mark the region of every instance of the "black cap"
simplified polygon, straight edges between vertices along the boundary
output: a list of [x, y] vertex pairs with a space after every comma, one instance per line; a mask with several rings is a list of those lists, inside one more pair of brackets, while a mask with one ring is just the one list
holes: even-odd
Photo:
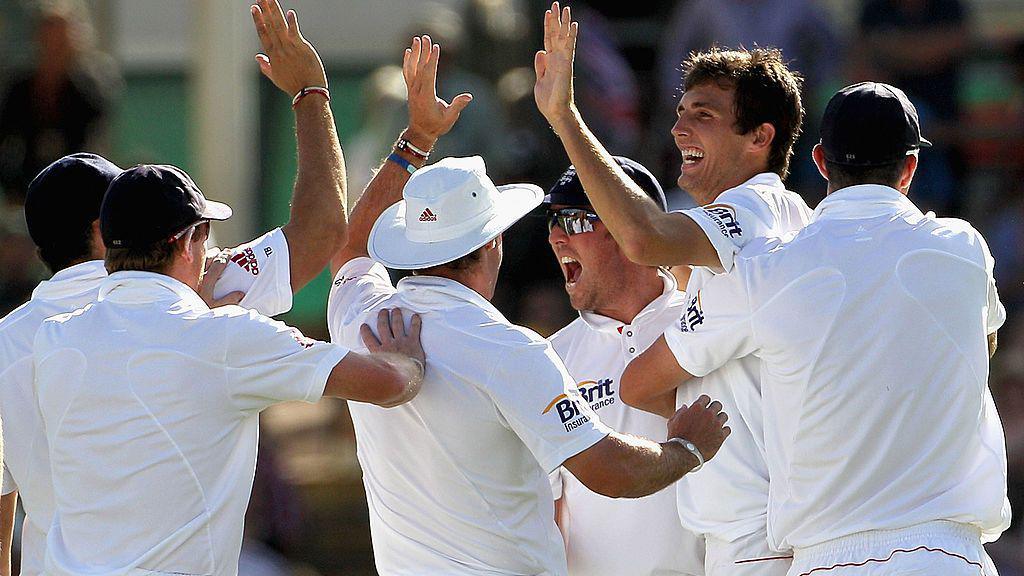
[[842, 88], [830, 99], [823, 116], [820, 131], [821, 143], [828, 161], [844, 165], [866, 166], [890, 164], [898, 161], [911, 152], [932, 144], [922, 137], [918, 115], [915, 108], [902, 90], [884, 83], [864, 82]]
[[109, 248], [120, 248], [146, 246], [164, 240], [169, 240], [175, 235], [204, 220], [227, 220], [233, 212], [226, 204], [207, 200], [188, 174], [176, 167], [167, 165], [139, 165], [125, 171], [111, 182], [100, 211], [100, 223], [101, 233], [105, 246]]
[[79, 238], [99, 216], [101, 204], [110, 182], [122, 172], [121, 168], [100, 156], [88, 153], [77, 153], [60, 158], [42, 170], [28, 186], [24, 210], [28, 231], [35, 244], [41, 248], [51, 248], [66, 243], [71, 238]]
[[[560, 177], [544, 197], [543, 202], [549, 204], [572, 206], [587, 206], [592, 205], [578, 177], [574, 166], [570, 166]], [[650, 197], [665, 211], [668, 210], [666, 198], [662, 188], [651, 172], [638, 162], [625, 157], [615, 156], [614, 159], [627, 175]]]

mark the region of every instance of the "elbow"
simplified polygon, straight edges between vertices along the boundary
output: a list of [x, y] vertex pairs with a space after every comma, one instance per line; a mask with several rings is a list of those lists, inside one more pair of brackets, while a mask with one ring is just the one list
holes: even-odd
[[648, 399], [638, 378], [635, 370], [631, 362], [624, 371], [620, 380], [620, 388], [619, 392], [620, 398], [626, 405], [633, 407], [638, 407]]
[[412, 369], [398, 366], [391, 366], [392, 373], [386, 383], [380, 387], [380, 395], [376, 404], [384, 408], [392, 408], [406, 403], [415, 398], [419, 391], [422, 383], [422, 372], [419, 367], [411, 362], [406, 363], [412, 366], [416, 366]]

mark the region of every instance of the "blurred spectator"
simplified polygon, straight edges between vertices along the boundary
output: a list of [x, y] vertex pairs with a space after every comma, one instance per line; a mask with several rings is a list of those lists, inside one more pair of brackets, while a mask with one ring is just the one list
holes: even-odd
[[102, 151], [99, 142], [104, 120], [113, 98], [120, 86], [120, 80], [109, 60], [94, 49], [93, 32], [85, 5], [79, 0], [53, 0], [40, 3], [35, 32], [37, 53], [34, 69], [13, 79], [0, 109], [0, 184], [9, 203], [22, 204], [28, 183], [41, 169], [60, 156], [84, 150]]
[[652, 142], [660, 154], [659, 162], [663, 168], [659, 178], [664, 182], [674, 182], [678, 175], [678, 152], [673, 145], [668, 133], [673, 121], [674, 111], [681, 94], [681, 63], [691, 52], [705, 50], [715, 45], [732, 48], [775, 47], [781, 49], [788, 66], [804, 78], [803, 101], [807, 113], [803, 133], [796, 146], [788, 187], [802, 193], [812, 189], [824, 194], [824, 185], [811, 160], [810, 151], [818, 139], [817, 126], [824, 104], [834, 91], [841, 69], [843, 48], [829, 13], [813, 0], [691, 0], [679, 3], [662, 41], [658, 67], [659, 113], [653, 117]]
[[360, 131], [344, 145], [344, 150], [348, 183], [349, 206], [353, 205], [373, 176], [373, 172], [390, 152], [392, 146], [406, 124], [406, 89], [401, 66], [385, 65], [373, 71], [363, 85], [362, 125]]
[[959, 97], [960, 75], [965, 65], [970, 38], [966, 8], [960, 0], [867, 0], [863, 5], [859, 19], [861, 49], [855, 52], [860, 58], [852, 64], [854, 80], [875, 80], [886, 81], [903, 89], [918, 107], [927, 136], [936, 146], [928, 152], [928, 160], [915, 182], [915, 194], [921, 209], [934, 210], [941, 216], [956, 215], [962, 206], [957, 194], [963, 173], [956, 139], [960, 128]]

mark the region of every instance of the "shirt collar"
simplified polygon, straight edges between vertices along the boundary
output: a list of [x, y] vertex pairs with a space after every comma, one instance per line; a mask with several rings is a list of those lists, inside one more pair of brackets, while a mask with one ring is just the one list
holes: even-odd
[[766, 172], [762, 173], [759, 173], [735, 188], [744, 188], [758, 186], [765, 186], [775, 188], [780, 188], [784, 189], [785, 187], [780, 176], [773, 172]]
[[53, 300], [81, 294], [95, 289], [107, 275], [103, 260], [93, 260], [71, 266], [59, 271], [49, 280], [41, 282], [34, 290], [31, 299]]
[[906, 196], [895, 189], [884, 185], [865, 184], [847, 187], [831, 193], [822, 200], [814, 211], [811, 219], [811, 223], [824, 219], [838, 219], [843, 220], [871, 218], [887, 214], [894, 214], [904, 212], [910, 212], [920, 215], [920, 211]]
[[663, 282], [663, 293], [653, 300], [634, 317], [633, 321], [625, 324], [621, 321], [598, 314], [592, 311], [579, 311], [580, 317], [590, 328], [600, 332], [609, 333], [620, 333], [623, 326], [641, 323], [649, 316], [657, 315], [670, 305], [673, 298], [677, 296], [678, 286], [675, 277], [659, 268], [658, 273]]
[[440, 276], [412, 275], [401, 279], [396, 286], [410, 302], [422, 304], [427, 307], [435, 308], [440, 305], [448, 305], [454, 300], [467, 303], [497, 314], [503, 316], [488, 300], [474, 290], [454, 280]]
[[146, 303], [165, 298], [172, 294], [192, 308], [199, 309], [208, 309], [207, 305], [193, 289], [181, 282], [167, 275], [152, 272], [138, 271], [121, 271], [110, 275], [101, 284], [97, 300], [114, 299], [124, 302]]

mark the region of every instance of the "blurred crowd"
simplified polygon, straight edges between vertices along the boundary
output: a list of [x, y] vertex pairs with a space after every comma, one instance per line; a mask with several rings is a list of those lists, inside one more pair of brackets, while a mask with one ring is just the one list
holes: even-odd
[[[814, 207], [826, 189], [810, 158], [824, 102], [838, 87], [860, 80], [886, 81], [905, 90], [919, 110], [924, 134], [936, 146], [921, 153], [921, 166], [910, 196], [924, 210], [967, 219], [983, 232], [996, 259], [995, 274], [1009, 318], [999, 337], [999, 351], [993, 360], [992, 389], [1006, 430], [1015, 525], [990, 550], [1004, 576], [1024, 573], [1024, 416], [1024, 191], [1024, 37], [1001, 37], [979, 30], [976, 3], [969, 0], [864, 0], [849, 2], [842, 20], [832, 5], [810, 0], [654, 0], [631, 2], [593, 0], [570, 3], [583, 28], [577, 52], [576, 95], [585, 120], [612, 153], [636, 158], [652, 170], [668, 192], [671, 207], [689, 207], [689, 196], [674, 187], [681, 162], [669, 134], [680, 92], [680, 62], [691, 51], [717, 46], [773, 46], [781, 48], [792, 69], [802, 73], [807, 117], [788, 184]], [[82, 2], [41, 2], [36, 15], [34, 65], [0, 76], [0, 181], [5, 205], [0, 214], [0, 314], [25, 301], [44, 272], [25, 233], [20, 208], [28, 181], [45, 165], [64, 154], [84, 150], [109, 153], [108, 121], [117, 104], [122, 81], [111, 58], [98, 52], [90, 19]], [[541, 43], [540, 18], [548, 0], [468, 0], [459, 11], [450, 4], [412, 3], [418, 22], [407, 35], [429, 33], [444, 49], [438, 82], [444, 98], [471, 91], [475, 98], [451, 134], [442, 139], [432, 157], [482, 155], [495, 182], [528, 181], [547, 188], [567, 166], [563, 150], [533, 103], [533, 53]], [[547, 246], [547, 230], [539, 219], [525, 219], [507, 235], [504, 274], [495, 304], [513, 320], [549, 335], [572, 319], [558, 267]], [[360, 132], [343, 142], [353, 191], [360, 191], [406, 121], [404, 85], [397, 57], [394, 63], [365, 73]], [[262, 453], [249, 533], [260, 545], [249, 548], [254, 567], [241, 573], [274, 573], [271, 550], [293, 551], [303, 527], [301, 502], [279, 472], [272, 450]]]

